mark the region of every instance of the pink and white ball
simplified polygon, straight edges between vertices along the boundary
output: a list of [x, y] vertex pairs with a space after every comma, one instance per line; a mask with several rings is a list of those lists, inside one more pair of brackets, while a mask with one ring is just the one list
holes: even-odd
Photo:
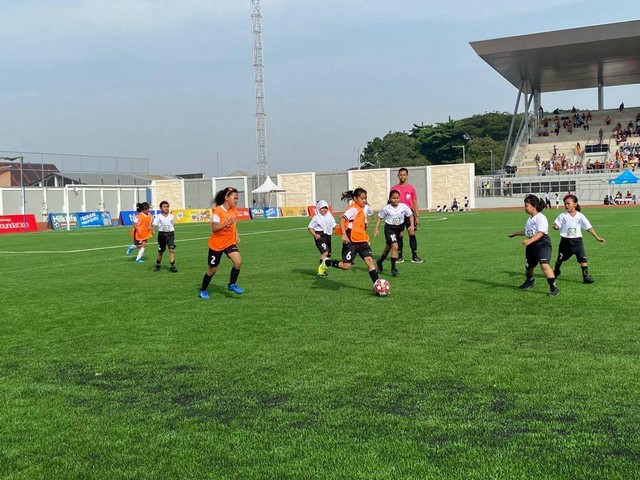
[[383, 279], [379, 279], [374, 282], [373, 287], [373, 292], [378, 296], [385, 296], [389, 295], [390, 291], [390, 284], [387, 280]]

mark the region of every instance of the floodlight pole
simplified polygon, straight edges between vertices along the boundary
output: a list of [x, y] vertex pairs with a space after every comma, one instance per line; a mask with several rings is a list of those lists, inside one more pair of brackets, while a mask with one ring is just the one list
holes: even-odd
[[493, 171], [495, 170], [494, 165], [493, 154], [492, 150], [488, 150], [487, 153], [490, 153], [490, 160], [491, 170]]
[[16, 157], [0, 157], [0, 160], [5, 160], [13, 162], [13, 161], [20, 160], [20, 179], [21, 193], [22, 209], [24, 229], [25, 233], [27, 231], [26, 210], [26, 193], [23, 176], [23, 170], [24, 156], [18, 156]]
[[466, 160], [465, 147], [464, 145], [454, 145], [455, 148], [460, 148], [462, 149], [463, 157], [463, 164], [466, 164]]

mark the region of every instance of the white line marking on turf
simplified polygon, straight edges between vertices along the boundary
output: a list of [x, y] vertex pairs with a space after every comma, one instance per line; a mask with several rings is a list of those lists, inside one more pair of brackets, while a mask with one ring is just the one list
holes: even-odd
[[[54, 251], [56, 250], [48, 251], [0, 251], [0, 254], [68, 254], [89, 252], [113, 249], [124, 249], [129, 245], [117, 245], [115, 246], [109, 246], [83, 249]], [[303, 230], [307, 230], [306, 226], [297, 228], [276, 230], [272, 230], [256, 232], [248, 232], [241, 235], [242, 237], [251, 235], [255, 235]], [[178, 243], [193, 241], [201, 241], [210, 238], [208, 235], [207, 237], [203, 237], [184, 239], [180, 239]]]

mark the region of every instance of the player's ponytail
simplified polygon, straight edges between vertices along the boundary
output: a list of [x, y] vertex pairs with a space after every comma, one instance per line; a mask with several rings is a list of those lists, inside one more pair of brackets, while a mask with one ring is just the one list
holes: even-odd
[[224, 204], [226, 198], [233, 193], [237, 193], [237, 189], [233, 187], [226, 187], [226, 188], [217, 192], [214, 198], [213, 203], [215, 206], [219, 206]]
[[341, 198], [342, 201], [349, 201], [353, 200], [354, 196], [354, 192], [352, 190], [348, 190], [348, 191], [343, 192]]
[[350, 201], [361, 196], [362, 193], [367, 194], [366, 190], [360, 187], [358, 187], [354, 190], [349, 190], [343, 193], [341, 197], [341, 200], [346, 201]]
[[534, 206], [535, 210], [539, 212], [540, 212], [544, 209], [546, 205], [545, 201], [532, 194], [528, 194], [524, 199], [524, 203], [527, 204]]

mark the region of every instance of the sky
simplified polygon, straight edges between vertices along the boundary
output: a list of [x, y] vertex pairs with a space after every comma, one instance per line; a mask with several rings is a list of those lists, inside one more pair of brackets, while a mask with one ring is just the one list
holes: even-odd
[[[149, 158], [150, 174], [203, 173], [207, 176], [224, 176], [238, 169], [256, 173], [256, 132], [251, 5], [250, 0], [5, 0], [0, 3], [0, 112], [0, 150]], [[516, 35], [632, 20], [637, 1], [619, 0], [613, 9], [598, 1], [562, 0], [543, 2], [514, 2], [510, 0], [459, 0], [454, 3], [415, 0], [261, 0], [268, 173], [344, 170], [357, 166], [357, 155], [372, 139], [393, 131], [409, 131], [414, 124], [431, 124], [492, 111], [513, 112], [517, 90], [474, 53], [468, 42]], [[558, 107], [598, 108], [595, 89], [541, 95], [546, 110]], [[605, 88], [605, 108], [616, 108], [623, 100], [627, 106], [640, 106], [640, 85]]]

